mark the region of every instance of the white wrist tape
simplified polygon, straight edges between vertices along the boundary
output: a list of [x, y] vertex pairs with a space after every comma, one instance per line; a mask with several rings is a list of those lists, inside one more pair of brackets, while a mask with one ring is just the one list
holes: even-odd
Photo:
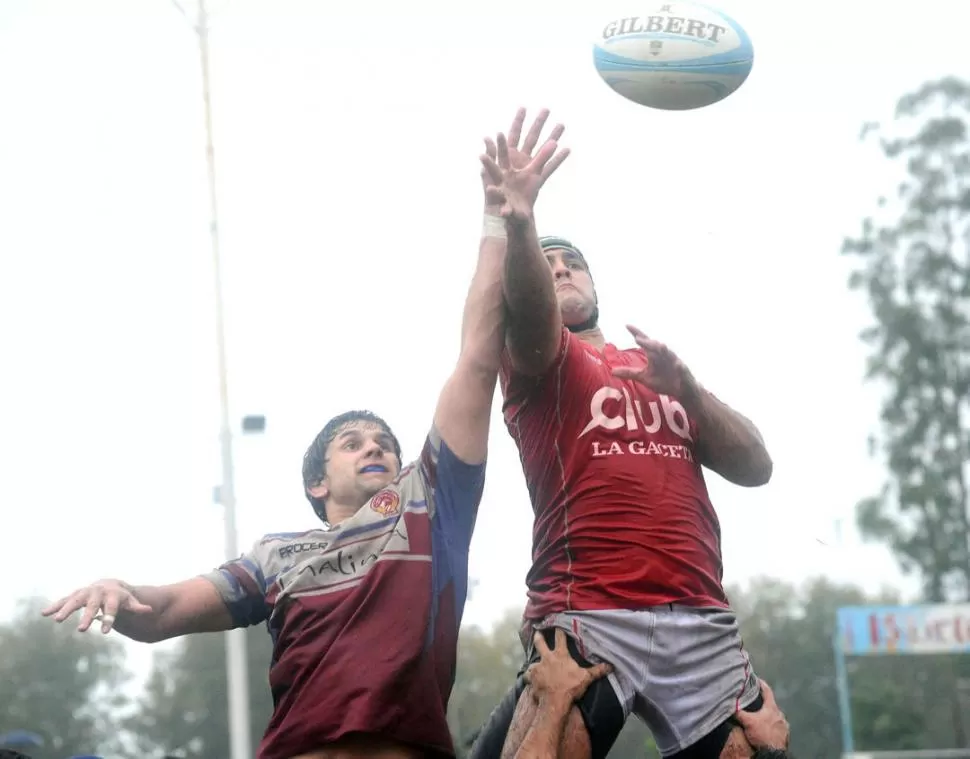
[[505, 240], [507, 236], [506, 222], [504, 218], [493, 215], [487, 214], [484, 216], [482, 238], [495, 238]]

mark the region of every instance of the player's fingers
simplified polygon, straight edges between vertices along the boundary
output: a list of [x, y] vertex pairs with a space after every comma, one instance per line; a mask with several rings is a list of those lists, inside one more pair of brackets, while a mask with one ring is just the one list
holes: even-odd
[[562, 654], [567, 653], [567, 637], [565, 632], [560, 628], [556, 628], [554, 631], [554, 643], [556, 651]]
[[508, 134], [508, 144], [515, 148], [517, 147], [520, 139], [522, 128], [526, 114], [526, 109], [522, 107], [518, 109], [514, 118]]
[[489, 179], [496, 184], [500, 184], [504, 178], [503, 171], [492, 157], [487, 155], [480, 156], [480, 160]]
[[537, 631], [534, 635], [533, 639], [535, 647], [539, 652], [540, 656], [544, 657], [550, 654], [550, 650], [545, 641], [542, 631]]
[[152, 607], [139, 601], [132, 596], [129, 596], [124, 605], [125, 610], [135, 613], [142, 614], [154, 612]]
[[123, 603], [118, 591], [108, 591], [104, 596], [101, 606], [101, 630], [103, 634], [107, 634], [112, 628], [120, 607]]
[[103, 593], [100, 589], [92, 587], [78, 626], [78, 631], [83, 632], [89, 629], [102, 605]]
[[608, 675], [613, 672], [613, 666], [607, 663], [599, 663], [587, 669], [593, 680], [597, 680]]
[[550, 141], [546, 141], [529, 163], [526, 170], [535, 173], [542, 173], [543, 169], [555, 153], [558, 147], [557, 143]]
[[622, 379], [638, 379], [644, 371], [633, 367], [615, 367], [612, 372], [613, 376]]
[[56, 613], [65, 603], [69, 600], [70, 596], [59, 599], [40, 611], [42, 616], [49, 616]]
[[506, 202], [506, 197], [504, 192], [500, 188], [492, 186], [487, 186], [485, 192], [486, 203], [489, 205], [500, 206]]
[[497, 137], [497, 160], [498, 166], [502, 169], [508, 169], [510, 165], [509, 150], [510, 143], [507, 140], [505, 134], [499, 133]]
[[556, 153], [545, 165], [542, 170], [543, 181], [553, 174], [566, 159], [570, 154], [570, 148], [564, 148], [564, 149]]
[[485, 137], [484, 139], [486, 154], [490, 157], [494, 159], [497, 155], [497, 151], [495, 143], [490, 137]]
[[558, 141], [561, 137], [564, 132], [565, 128], [564, 124], [557, 124], [553, 129], [550, 134], [549, 139], [553, 141]]
[[776, 704], [773, 690], [765, 680], [759, 678], [760, 687], [763, 699], [766, 705]]
[[641, 330], [633, 325], [629, 324], [626, 325], [628, 330], [637, 342], [640, 343], [640, 341], [650, 341], [650, 338]]
[[640, 348], [651, 357], [658, 361], [673, 361], [674, 357], [669, 348], [663, 343], [651, 338], [641, 332], [634, 335], [635, 341]]
[[54, 616], [55, 621], [62, 622], [87, 603], [88, 591], [78, 591], [68, 597]]
[[523, 144], [521, 150], [529, 156], [537, 144], [542, 130], [549, 116], [549, 109], [542, 109], [538, 113], [534, 122], [526, 136], [525, 142]]

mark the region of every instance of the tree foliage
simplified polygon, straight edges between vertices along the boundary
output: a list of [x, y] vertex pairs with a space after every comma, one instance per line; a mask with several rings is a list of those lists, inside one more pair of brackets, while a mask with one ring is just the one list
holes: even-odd
[[0, 628], [0, 734], [21, 730], [36, 733], [44, 739], [45, 747], [29, 750], [34, 759], [58, 759], [75, 754], [89, 754], [97, 750], [109, 750], [114, 746], [117, 733], [117, 711], [125, 705], [125, 698], [117, 692], [127, 679], [124, 664], [124, 650], [118, 641], [94, 632], [80, 635], [70, 621], [60, 626], [40, 616], [39, 611], [47, 604], [39, 599], [27, 599], [20, 604], [14, 617]]
[[[743, 591], [734, 589], [730, 596], [741, 621], [742, 635], [756, 672], [771, 684], [791, 726], [794, 755], [807, 757], [840, 756], [842, 745], [833, 642], [837, 609], [843, 606], [894, 603], [899, 600], [891, 595], [868, 597], [859, 589], [818, 579], [797, 588], [778, 580], [762, 578]], [[939, 729], [937, 723], [926, 719], [924, 696], [949, 709], [948, 703], [931, 684], [927, 692], [913, 681], [948, 664], [939, 657], [874, 657], [851, 660], [848, 668], [856, 745], [867, 750], [916, 748], [922, 745], [954, 745], [952, 725], [944, 725], [944, 733], [927, 736], [929, 731]]]
[[[230, 756], [226, 688], [227, 680], [225, 636], [221, 634], [199, 634], [181, 639], [173, 650], [160, 652], [155, 655], [152, 671], [135, 713], [125, 725], [137, 744], [137, 757], [153, 757], [169, 754], [187, 759], [212, 759]], [[266, 629], [257, 627], [246, 630], [251, 719], [250, 732], [253, 747], [258, 746], [272, 713], [272, 701], [267, 680], [272, 649]]]
[[895, 195], [878, 198], [878, 212], [864, 220], [859, 236], [845, 240], [843, 251], [859, 263], [850, 278], [850, 287], [865, 292], [875, 321], [861, 336], [870, 349], [866, 378], [877, 381], [886, 391], [881, 410], [879, 432], [871, 444], [886, 461], [889, 477], [881, 492], [858, 505], [858, 523], [865, 537], [888, 543], [904, 571], [917, 573], [924, 584], [926, 600], [970, 599], [970, 495], [967, 466], [970, 461], [970, 84], [951, 78], [928, 83], [899, 101], [895, 120], [886, 128], [870, 125], [863, 133], [878, 136], [881, 151], [901, 175]]

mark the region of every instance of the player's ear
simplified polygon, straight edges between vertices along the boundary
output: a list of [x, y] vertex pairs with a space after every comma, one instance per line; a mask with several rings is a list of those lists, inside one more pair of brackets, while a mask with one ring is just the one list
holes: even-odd
[[309, 495], [320, 500], [326, 500], [329, 494], [329, 489], [326, 483], [326, 479], [306, 489]]

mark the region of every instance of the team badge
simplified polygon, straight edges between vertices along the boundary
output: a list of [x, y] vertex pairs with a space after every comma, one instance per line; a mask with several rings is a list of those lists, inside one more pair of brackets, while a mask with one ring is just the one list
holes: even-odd
[[388, 488], [377, 493], [371, 500], [370, 504], [372, 509], [383, 516], [387, 516], [398, 513], [400, 506], [400, 498], [397, 492]]

